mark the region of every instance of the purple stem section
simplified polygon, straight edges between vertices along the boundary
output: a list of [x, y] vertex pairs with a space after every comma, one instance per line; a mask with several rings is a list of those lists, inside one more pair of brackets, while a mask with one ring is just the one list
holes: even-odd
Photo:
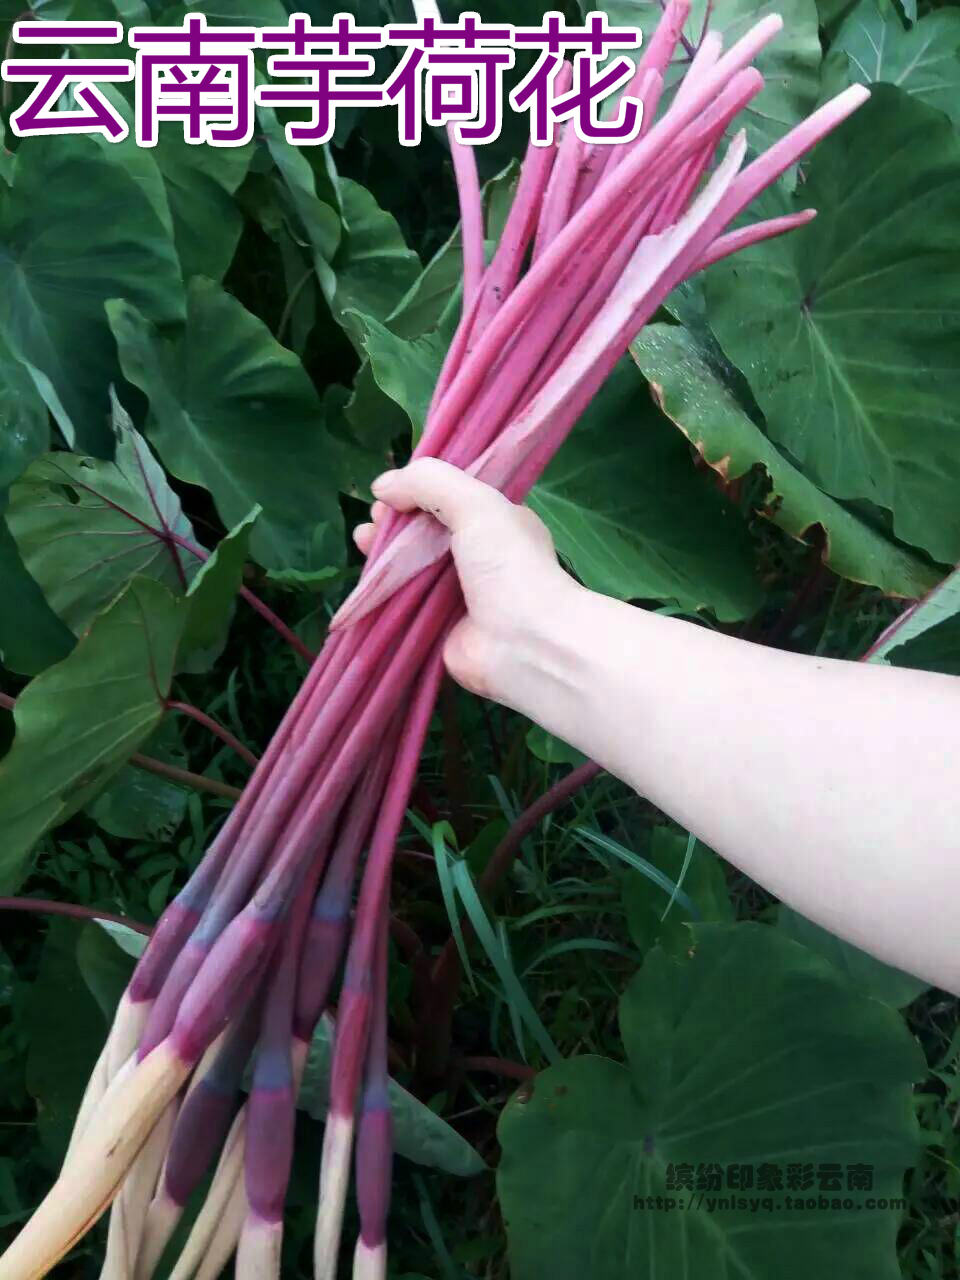
[[[203, 955], [197, 956], [201, 943], [192, 943], [186, 950], [191, 966], [198, 957], [200, 963], [177, 1003], [175, 1021], [170, 1032], [174, 1048], [185, 1061], [195, 1061], [237, 1010], [249, 986], [269, 958], [283, 926], [285, 914], [304, 874], [304, 855], [315, 849], [319, 834], [328, 837], [346, 798], [423, 664], [462, 607], [454, 570], [448, 565], [441, 571], [437, 585], [408, 628], [382, 679], [378, 683], [319, 786], [315, 788], [299, 820], [288, 827], [266, 875], [246, 907], [230, 921]], [[417, 765], [414, 758], [409, 784], [401, 805], [401, 822]], [[145, 1032], [141, 1055], [154, 1046]], [[407, 760], [407, 738], [398, 759]]]
[[[423, 432], [413, 451], [413, 457], [440, 456], [449, 438], [449, 429], [439, 432], [436, 423], [436, 410], [470, 346], [483, 332], [519, 279], [525, 254], [534, 235], [543, 198], [556, 155], [555, 147], [536, 147], [531, 140], [527, 149], [514, 198], [491, 264], [482, 277], [478, 291], [468, 304], [465, 298], [461, 319], [445, 356], [431, 399]], [[374, 544], [365, 562], [362, 577], [393, 538], [398, 522], [397, 514], [389, 509], [378, 525]], [[568, 66], [558, 73], [558, 82], [568, 88], [571, 74]], [[461, 192], [461, 224], [466, 225], [465, 208]]]
[[642, 55], [637, 67], [643, 70], [654, 69], [663, 75], [671, 61], [682, 38], [683, 27], [689, 15], [691, 7], [689, 0], [672, 0], [665, 8], [660, 20]]
[[[522, 443], [522, 417], [517, 419], [497, 444], [501, 465], [508, 459], [516, 458], [512, 477], [503, 488], [514, 501], [520, 500], [530, 488], [637, 332], [643, 326], [672, 289], [682, 280], [723, 224], [723, 193], [705, 211], [688, 213], [689, 228], [677, 250], [665, 261], [653, 284], [637, 296], [632, 310], [626, 312], [622, 306], [605, 321], [599, 316], [582, 342], [585, 355], [578, 370], [571, 369], [570, 377], [564, 378], [560, 369], [543, 392], [544, 399], [556, 398], [558, 409], [552, 420], [543, 417], [544, 426], [536, 432], [537, 437], [524, 455]], [[629, 306], [633, 294], [624, 288], [624, 302]], [[597, 349], [596, 356], [587, 355], [592, 343]], [[727, 193], [732, 187], [735, 179], [728, 180]], [[509, 438], [513, 433], [519, 438], [515, 442]], [[629, 271], [624, 277], [625, 284], [629, 279]], [[532, 405], [531, 418], [536, 416]]]
[[[284, 881], [296, 859], [298, 847], [323, 818], [334, 801], [341, 804], [382, 740], [385, 726], [389, 725], [426, 663], [433, 661], [432, 655], [438, 640], [462, 612], [462, 601], [455, 573], [450, 565], [430, 574], [436, 585], [413, 619], [408, 621], [406, 631], [382, 678], [373, 690], [363, 712], [352, 725], [333, 766], [304, 809], [298, 821], [288, 832], [267, 877], [257, 891], [252, 906], [258, 913], [268, 916], [275, 912], [278, 895], [282, 896]], [[399, 759], [406, 759], [407, 743], [405, 738]]]
[[374, 762], [355, 789], [339, 833], [334, 851], [314, 902], [303, 945], [298, 977], [294, 1024], [294, 1034], [305, 1042], [309, 1042], [329, 997], [342, 956], [348, 932], [353, 886], [362, 849], [375, 823], [377, 811], [396, 746], [396, 738], [390, 737]]
[[695, 270], [697, 272], [756, 243], [787, 233], [804, 225], [815, 218], [817, 210], [810, 208], [796, 213], [765, 220], [740, 228], [718, 237], [697, 262]]
[[[597, 243], [615, 220], [632, 210], [640, 212], [681, 163], [702, 150], [717, 128], [722, 128], [762, 88], [762, 77], [754, 70], [738, 70], [776, 30], [777, 19], [763, 21], [705, 73], [685, 101], [680, 98], [554, 238], [492, 320], [478, 342], [464, 358], [436, 407], [431, 426], [431, 446], [457, 431], [451, 448], [433, 450], [461, 467], [473, 460], [495, 437], [530, 377], [535, 375], [552, 338], [563, 323], [570, 302], [563, 290], [576, 294], [571, 280], [596, 279]], [[341, 625], [359, 616], [359, 601], [366, 600], [366, 610], [384, 595], [375, 582], [388, 571], [380, 553], [412, 517], [400, 517], [386, 522], [371, 554], [362, 582], [334, 620]], [[576, 227], [582, 229], [579, 240], [570, 237]], [[545, 302], [551, 295], [556, 299], [552, 306]]]
[[[382, 613], [375, 628], [373, 619], [347, 643], [329, 639], [246, 788], [240, 804], [197, 870], [198, 885], [186, 885], [188, 915], [173, 906], [176, 954], [164, 949], [166, 966], [156, 984], [158, 995], [143, 1038], [142, 1053], [157, 1045], [171, 1030], [185, 995], [217, 938], [243, 907], [276, 840], [308, 790], [311, 779], [323, 769], [332, 736], [352, 709], [355, 699], [363, 696], [393, 635], [404, 624], [404, 611], [422, 595], [423, 585], [411, 584], [411, 591]], [[313, 833], [314, 844], [322, 835], [323, 827]], [[228, 855], [235, 850], [236, 855], [227, 867]]]
[[316, 829], [336, 821], [337, 811], [324, 814], [312, 800], [332, 769], [336, 756], [331, 748], [340, 733], [352, 728], [351, 721], [364, 723], [365, 706], [384, 680], [383, 669], [408, 628], [411, 614], [421, 604], [437, 574], [431, 573], [416, 581], [359, 634], [343, 646], [312, 694], [306, 712], [293, 734], [292, 748], [275, 784], [244, 834], [242, 853], [198, 934], [209, 946], [239, 909], [259, 876], [265, 861], [284, 832], [284, 844], [289, 847], [291, 830], [298, 830], [305, 848], [316, 842]]
[[[678, 158], [701, 148], [706, 127], [721, 130], [761, 86], [755, 74], [747, 73], [748, 81], [736, 80], [692, 130], [646, 172], [619, 211], [609, 222], [599, 226], [577, 253], [555, 273], [535, 311], [499, 357], [495, 376], [490, 378], [486, 390], [471, 404], [458, 428], [456, 442], [442, 455], [459, 466], [468, 465], [495, 437], [504, 424], [535, 393], [536, 385], [565, 358], [590, 320], [606, 301], [642, 235], [648, 230], [650, 199], [661, 196], [661, 180]], [[564, 336], [553, 346], [559, 332]], [[543, 363], [549, 351], [548, 368]], [[559, 161], [553, 176], [561, 170]]]
[[587, 151], [582, 162], [572, 205], [574, 212], [592, 195], [607, 173], [617, 166], [629, 153], [632, 146], [645, 136], [654, 121], [663, 89], [663, 77], [655, 69], [638, 66], [633, 78], [626, 88], [624, 95], [639, 100], [642, 104], [641, 128], [637, 138], [631, 143], [615, 146], [596, 144]]
[[342, 640], [334, 636], [325, 646], [322, 654], [312, 666], [231, 813], [190, 879], [161, 915], [150, 942], [133, 975], [127, 992], [134, 1002], [157, 999], [176, 961], [207, 908], [223, 872], [275, 771], [287, 752], [295, 727], [309, 706], [312, 696], [328, 672], [336, 669], [347, 649]]
[[445, 438], [457, 428], [494, 362], [560, 271], [567, 267], [572, 257], [581, 255], [592, 236], [628, 198], [633, 185], [663, 158], [680, 134], [698, 119], [727, 83], [779, 29], [779, 22], [767, 19], [738, 41], [708, 73], [686, 103], [673, 106], [574, 215], [538, 259], [506, 301], [456, 373], [438, 409], [434, 429]]
[[182, 1208], [209, 1169], [229, 1129], [239, 1095], [245, 1069], [256, 1042], [259, 1006], [255, 1000], [226, 1038], [210, 1067], [192, 1087], [178, 1112], [164, 1168], [164, 1189], [171, 1200]]
[[[564, 394], [546, 419], [543, 406], [532, 400], [497, 438], [497, 456], [488, 454], [471, 469], [491, 483], [504, 487], [511, 472], [523, 467], [523, 483], [512, 483], [508, 494], [516, 501], [525, 494], [640, 327], [649, 319], [655, 309], [671, 289], [692, 273], [726, 226], [767, 185], [869, 96], [861, 86], [853, 86], [811, 116], [736, 177], [706, 223], [706, 231], [693, 237], [692, 250], [677, 253], [674, 265], [667, 264], [627, 323], [608, 334], [605, 350], [578, 350], [569, 370], [563, 370]], [[355, 622], [410, 577], [435, 561], [446, 549], [442, 540], [426, 538], [430, 523], [424, 516], [403, 517], [393, 545], [339, 612], [336, 625]], [[702, 75], [701, 83], [683, 100], [678, 99], [666, 116], [571, 221], [515, 291], [452, 383], [442, 409], [452, 402], [464, 371], [480, 355], [480, 348], [501, 323], [529, 281], [583, 214], [634, 165], [637, 157], [675, 113], [686, 117], [708, 87], [742, 59], [745, 50], [755, 52], [768, 37], [777, 20], [766, 20]], [[673, 166], [698, 153], [702, 163], [704, 146], [762, 88], [762, 77], [752, 69], [736, 72], [697, 120], [696, 127], [679, 140], [668, 159]], [[530, 433], [526, 459], [516, 454], [525, 414], [529, 419], [535, 406], [542, 419]], [[457, 440], [456, 452], [472, 453], [478, 442], [465, 427]], [[645, 177], [648, 185], [652, 175], [659, 180], [665, 159], [654, 156]], [[400, 536], [416, 521], [419, 529], [405, 538], [401, 551]], [[684, 173], [684, 184], [696, 183], [692, 168]], [[464, 465], [459, 456], [447, 459]], [[482, 419], [477, 438], [484, 434]], [[531, 446], [538, 460], [533, 466]]]
[[366, 1052], [371, 1012], [371, 976], [378, 926], [388, 897], [390, 869], [396, 842], [401, 828], [442, 674], [442, 644], [437, 637], [415, 694], [405, 732], [387, 787], [365, 868], [346, 965], [344, 983], [339, 1003], [331, 1075], [330, 1114], [352, 1117]]
[[[773, 181], [801, 155], [865, 100], [863, 91], [855, 86], [822, 108], [736, 176], [702, 224], [676, 255], [656, 284], [611, 342], [604, 357], [575, 384], [566, 389], [562, 411], [552, 431], [545, 431], [532, 450], [520, 464], [506, 490], [515, 501], [527, 492], [614, 364], [632, 337], [671, 290], [696, 269], [697, 263], [725, 226], [741, 212], [763, 187]], [[505, 434], [501, 442], [505, 454], [509, 443]]]
[[281, 1222], [293, 1155], [296, 1101], [291, 1047], [296, 977], [315, 887], [315, 876], [309, 876], [301, 888], [292, 912], [277, 968], [270, 978], [257, 1048], [253, 1085], [246, 1107], [245, 1182], [250, 1211], [263, 1221], [274, 1224]]

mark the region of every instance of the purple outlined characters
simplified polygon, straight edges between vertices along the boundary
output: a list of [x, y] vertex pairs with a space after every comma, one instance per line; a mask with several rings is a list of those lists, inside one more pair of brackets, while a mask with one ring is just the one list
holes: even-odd
[[[545, 14], [540, 27], [516, 27], [513, 39], [518, 48], [542, 46], [542, 51], [534, 67], [510, 94], [510, 105], [518, 112], [529, 111], [531, 119], [531, 138], [536, 145], [545, 146], [553, 144], [555, 123], [572, 118], [574, 130], [584, 142], [616, 143], [632, 140], [640, 131], [642, 120], [641, 103], [627, 95], [621, 98], [616, 115], [611, 120], [601, 121], [598, 114], [600, 104], [629, 82], [635, 71], [635, 63], [627, 57], [616, 58], [606, 67], [612, 49], [639, 49], [642, 33], [635, 29], [608, 27], [605, 13], [595, 12], [588, 14], [584, 27], [570, 27], [559, 12], [552, 11]], [[564, 53], [571, 48], [579, 48], [573, 59], [573, 88], [556, 97], [557, 77], [564, 63]]]
[[129, 30], [129, 45], [138, 48], [136, 82], [136, 142], [143, 147], [155, 146], [161, 120], [182, 120], [184, 138], [189, 143], [227, 147], [244, 145], [252, 137], [254, 125], [253, 98], [254, 70], [252, 47], [257, 44], [257, 30], [231, 27], [208, 27], [203, 14], [190, 14], [180, 27], [136, 27]]
[[[77, 133], [99, 133], [112, 142], [120, 142], [129, 132], [128, 124], [96, 86], [95, 81], [108, 82], [130, 81], [134, 75], [133, 63], [129, 59], [81, 60], [59, 57], [55, 59], [7, 59], [0, 64], [0, 79], [13, 83], [36, 81], [37, 85], [24, 104], [10, 115], [9, 124], [17, 137]], [[76, 43], [85, 45], [118, 44], [124, 39], [122, 25], [117, 22], [91, 22], [71, 21], [59, 23], [25, 21], [14, 24], [13, 39], [16, 44], [56, 45], [61, 47]], [[73, 86], [73, 96], [81, 109], [57, 110], [57, 103], [68, 84]]]
[[510, 45], [514, 29], [508, 24], [485, 24], [475, 12], [465, 12], [455, 25], [442, 25], [438, 17], [426, 15], [412, 26], [391, 25], [386, 29], [390, 45], [407, 46], [399, 64], [385, 85], [387, 97], [398, 105], [398, 137], [403, 146], [419, 145], [423, 118], [433, 127], [453, 124], [458, 141], [472, 146], [496, 140], [503, 123], [503, 76], [514, 65], [515, 55]]
[[[178, 26], [135, 26], [127, 34], [136, 58], [4, 60], [2, 80], [36, 84], [27, 101], [9, 117], [15, 134], [87, 132], [120, 142], [129, 132], [127, 121], [95, 82], [135, 80], [135, 135], [138, 146], [155, 147], [161, 122], [177, 122], [187, 143], [238, 147], [253, 138], [255, 105], [304, 108], [306, 118], [285, 124], [287, 142], [295, 146], [326, 144], [334, 135], [339, 107], [396, 107], [400, 144], [413, 147], [421, 141], [423, 124], [449, 128], [459, 143], [476, 146], [496, 140], [503, 126], [505, 74], [515, 66], [516, 49], [539, 56], [508, 99], [515, 112], [529, 112], [534, 145], [549, 146], [561, 121], [589, 145], [628, 142], [642, 131], [642, 106], [628, 87], [636, 64], [615, 51], [640, 47], [638, 30], [611, 27], [604, 12], [587, 13], [582, 26], [570, 25], [559, 11], [546, 12], [539, 27], [484, 22], [475, 11], [462, 12], [455, 23], [445, 23], [435, 6], [409, 25], [359, 26], [351, 13], [336, 13], [327, 25], [313, 26], [307, 13], [292, 13], [284, 27], [210, 26], [203, 13], [189, 12]], [[82, 42], [86, 56], [98, 44], [120, 44], [124, 32], [120, 22], [22, 22], [13, 26], [16, 43], [62, 46]], [[372, 53], [387, 47], [397, 50], [397, 64], [383, 83], [375, 83], [377, 63]], [[270, 84], [256, 84], [253, 49], [267, 48]], [[56, 109], [65, 91], [70, 93], [69, 111]]]
[[[351, 14], [337, 13], [330, 28], [313, 28], [306, 13], [294, 13], [285, 28], [266, 28], [261, 31], [262, 44], [285, 45], [294, 56], [274, 55], [268, 59], [268, 72], [273, 77], [296, 77], [301, 83], [282, 87], [257, 86], [256, 102], [271, 106], [310, 106], [310, 122], [290, 122], [285, 126], [287, 141], [294, 145], [317, 145], [329, 141], [335, 131], [337, 107], [383, 105], [385, 92], [381, 86], [362, 87], [356, 83], [341, 82], [341, 77], [369, 77], [375, 69], [374, 58], [368, 53], [355, 52], [353, 47], [379, 48], [385, 44], [382, 29], [357, 26]], [[311, 51], [317, 48], [330, 48], [336, 52], [317, 56]]]

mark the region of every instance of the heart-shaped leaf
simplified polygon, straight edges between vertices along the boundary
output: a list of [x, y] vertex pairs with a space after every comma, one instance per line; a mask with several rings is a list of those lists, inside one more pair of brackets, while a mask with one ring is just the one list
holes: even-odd
[[320, 260], [316, 264], [322, 288], [334, 317], [356, 344], [362, 332], [355, 311], [381, 321], [390, 315], [420, 275], [421, 265], [416, 253], [409, 249], [393, 216], [381, 209], [370, 192], [358, 183], [340, 178], [339, 189], [342, 205], [343, 232], [336, 252], [326, 269]]
[[[73, 638], [68, 630], [52, 611], [38, 585], [28, 572], [6, 522], [0, 514], [0, 598], [4, 603], [0, 613], [0, 661], [11, 670], [31, 675], [66, 656], [72, 646]], [[20, 476], [26, 467], [49, 447], [49, 416], [30, 371], [11, 354], [0, 339], [0, 513], [6, 510], [8, 486]]]
[[24, 675], [34, 675], [66, 656], [73, 645], [74, 637], [49, 606], [41, 589], [25, 568], [16, 544], [4, 520], [0, 519], [0, 600], [4, 601], [0, 614], [0, 661], [9, 669]]
[[787, 936], [827, 959], [858, 990], [895, 1008], [903, 1008], [929, 988], [929, 984], [923, 980], [886, 964], [835, 935], [790, 908], [780, 907], [777, 923]]
[[121, 295], [156, 323], [172, 323], [183, 316], [182, 280], [172, 237], [147, 194], [125, 168], [122, 159], [82, 136], [47, 136], [30, 139], [29, 145], [18, 149], [11, 189], [0, 189], [0, 333], [14, 356], [36, 367], [46, 379], [48, 403], [70, 443], [107, 457], [113, 445], [109, 424], [108, 388], [118, 377], [116, 350], [104, 313], [104, 302]]
[[558, 550], [589, 588], [626, 599], [643, 598], [677, 601], [685, 610], [711, 609], [722, 619], [742, 618], [754, 612], [763, 599], [753, 568], [753, 554], [746, 528], [736, 511], [691, 464], [687, 448], [656, 411], [629, 360], [623, 360], [594, 399], [530, 495], [529, 503], [549, 525]]
[[299, 358], [276, 342], [265, 325], [215, 283], [199, 277], [189, 282], [186, 326], [172, 337], [161, 335], [135, 307], [125, 300], [111, 300], [107, 308], [126, 376], [149, 397], [151, 411], [146, 430], [166, 466], [182, 480], [208, 488], [227, 527], [241, 522], [255, 505], [263, 508], [250, 540], [251, 553], [266, 567], [312, 569], [339, 563], [343, 558], [342, 521], [338, 500], [339, 468], [337, 451], [323, 429], [321, 402]]
[[208, 670], [223, 649], [233, 612], [234, 602], [242, 583], [251, 532], [259, 515], [259, 508], [255, 508], [222, 539], [212, 554], [199, 570], [188, 591], [187, 610], [177, 667], [182, 671], [196, 672]]
[[17, 698], [14, 714], [16, 733], [11, 749], [0, 764], [0, 821], [5, 835], [0, 858], [0, 884], [14, 886], [21, 880], [32, 848], [43, 833], [76, 812], [112, 777], [158, 725], [169, 692], [185, 606], [160, 583], [148, 578], [135, 578], [105, 612], [98, 616], [67, 658], [37, 676]]
[[654, 949], [622, 999], [620, 1013], [627, 1065], [596, 1057], [580, 1057], [547, 1069], [507, 1104], [498, 1127], [503, 1154], [497, 1178], [514, 1280], [622, 1280], [629, 1276], [735, 1276], [743, 1280], [802, 1280], [827, 1274], [899, 1280], [896, 1247], [903, 1170], [916, 1154], [919, 1136], [911, 1105], [911, 1082], [925, 1075], [923, 1055], [894, 1010], [858, 994], [824, 961], [765, 925], [698, 925], [691, 950], [676, 960]]
[[960, 11], [947, 8], [928, 13], [908, 30], [891, 0], [863, 0], [846, 19], [832, 42], [823, 70], [823, 93], [830, 97], [852, 83], [891, 82], [919, 100], [944, 112], [960, 125]]
[[175, 240], [185, 278], [200, 274], [220, 280], [230, 265], [243, 228], [243, 217], [234, 196], [248, 169], [253, 151], [253, 142], [243, 147], [209, 147], [188, 144], [178, 130], [160, 130], [155, 158], [162, 174], [173, 221]]
[[870, 101], [813, 153], [796, 207], [816, 206], [819, 216], [801, 231], [757, 246], [709, 271], [705, 283], [709, 322], [725, 352], [749, 381], [770, 433], [829, 494], [842, 499], [865, 499], [892, 512], [895, 534], [945, 563], [960, 560], [960, 364], [960, 140], [946, 116], [898, 89], [877, 84]]
[[733, 372], [709, 331], [668, 324], [648, 325], [631, 346], [631, 353], [650, 382], [655, 398], [666, 415], [676, 424], [710, 466], [727, 481], [737, 480], [759, 465], [770, 479], [760, 496], [761, 512], [792, 536], [802, 540], [818, 529], [824, 532], [824, 561], [837, 573], [852, 580], [872, 584], [889, 593], [912, 598], [925, 593], [940, 575], [922, 559], [901, 547], [818, 488], [762, 431], [742, 406], [735, 390]]
[[406, 339], [370, 316], [357, 315], [361, 347], [368, 359], [370, 372], [377, 385], [388, 399], [403, 409], [411, 424], [414, 440], [419, 439], [449, 340], [450, 334], [434, 331]]
[[197, 558], [177, 544], [178, 537], [192, 543], [193, 531], [165, 474], [114, 395], [113, 421], [116, 443], [113, 462], [55, 451], [34, 462], [11, 489], [7, 521], [25, 564], [57, 615], [78, 635], [85, 630], [96, 613], [117, 596], [126, 584], [137, 575], [153, 578], [182, 593], [196, 569]]

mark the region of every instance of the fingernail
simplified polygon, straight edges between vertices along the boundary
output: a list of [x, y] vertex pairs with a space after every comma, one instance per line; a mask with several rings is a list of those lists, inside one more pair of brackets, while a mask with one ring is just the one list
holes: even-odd
[[371, 483], [371, 490], [374, 495], [379, 497], [391, 487], [394, 478], [397, 474], [397, 470], [390, 470], [382, 474]]

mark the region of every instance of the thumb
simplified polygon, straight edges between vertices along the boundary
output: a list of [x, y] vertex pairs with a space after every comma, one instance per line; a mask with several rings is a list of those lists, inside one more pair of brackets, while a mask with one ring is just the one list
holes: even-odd
[[497, 697], [489, 674], [497, 667], [492, 660], [493, 645], [489, 637], [468, 616], [461, 619], [452, 630], [444, 645], [443, 657], [446, 668], [455, 681], [470, 692], [485, 697]]
[[449, 463], [436, 458], [421, 458], [402, 469], [386, 472], [373, 482], [371, 489], [376, 498], [398, 511], [408, 511], [418, 508], [432, 515], [454, 533], [482, 517], [501, 513], [512, 505], [500, 492]]

